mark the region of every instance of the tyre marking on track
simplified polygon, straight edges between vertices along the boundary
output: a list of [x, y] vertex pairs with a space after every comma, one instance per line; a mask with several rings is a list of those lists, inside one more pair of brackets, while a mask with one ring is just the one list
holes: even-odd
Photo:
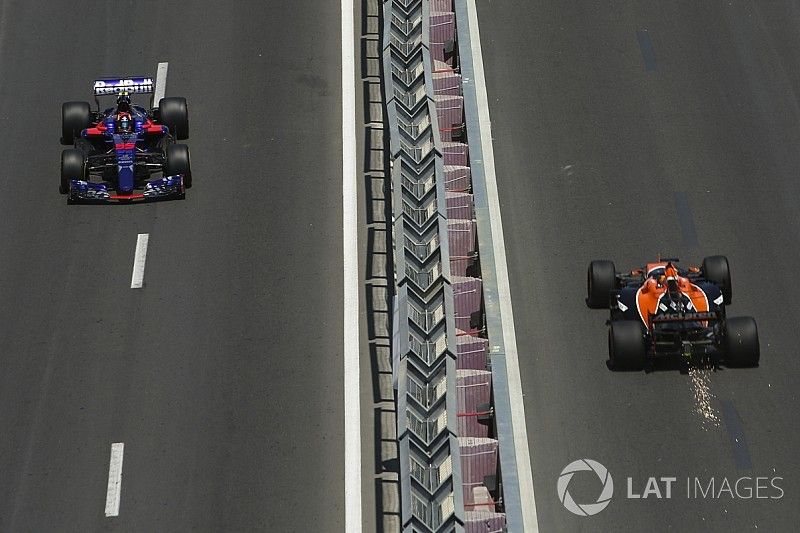
[[491, 227], [499, 303], [505, 349], [508, 388], [511, 402], [511, 418], [520, 494], [523, 505], [522, 514], [524, 531], [528, 533], [539, 532], [538, 520], [532, 475], [530, 454], [519, 365], [509, 280], [494, 159], [489, 108], [478, 23], [478, 13], [475, 0], [468, 0], [470, 37], [474, 66], [474, 79], [478, 107], [481, 143], [483, 150], [484, 166]]
[[138, 234], [132, 273], [131, 284], [132, 289], [142, 288], [143, 284], [147, 250], [149, 238], [149, 234], [145, 233], [141, 234]]
[[732, 445], [734, 458], [737, 469], [742, 470], [747, 470], [752, 468], [752, 462], [745, 438], [743, 428], [740, 417], [732, 401], [728, 400], [721, 400], [721, 409], [724, 422]]
[[343, 278], [344, 300], [343, 313], [344, 335], [344, 423], [345, 477], [344, 481], [345, 531], [358, 533], [362, 532], [361, 442], [360, 399], [359, 330], [357, 198], [356, 105], [355, 83], [356, 79], [354, 41], [355, 35], [354, 0], [341, 0], [342, 112], [343, 242]]
[[121, 490], [121, 480], [123, 461], [124, 447], [124, 443], [112, 443], [111, 448], [105, 510], [105, 517], [119, 516]]
[[684, 242], [687, 247], [697, 247], [699, 244], [692, 211], [685, 192], [675, 192], [675, 197], [676, 209]]
[[159, 102], [165, 95], [168, 70], [168, 62], [160, 62], [158, 65], [156, 78], [155, 89], [153, 95], [153, 105], [158, 106]]
[[645, 68], [648, 73], [656, 70], [656, 59], [651, 38], [647, 29], [636, 31], [637, 40], [645, 63]]

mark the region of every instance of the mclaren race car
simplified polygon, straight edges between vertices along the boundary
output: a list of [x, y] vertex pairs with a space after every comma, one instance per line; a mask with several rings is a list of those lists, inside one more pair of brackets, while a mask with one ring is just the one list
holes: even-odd
[[643, 369], [648, 362], [660, 357], [672, 358], [690, 365], [705, 362], [722, 363], [730, 367], [749, 367], [758, 365], [760, 356], [758, 333], [755, 320], [751, 317], [726, 318], [726, 306], [731, 303], [732, 293], [730, 270], [727, 258], [723, 256], [705, 257], [700, 267], [678, 268], [676, 259], [661, 259], [629, 273], [617, 273], [613, 262], [605, 260], [592, 261], [588, 270], [588, 295], [586, 302], [589, 307], [610, 309], [608, 341], [610, 363], [614, 369]]
[[[189, 150], [185, 144], [177, 144], [176, 140], [188, 139], [188, 112], [185, 98], [165, 97], [158, 102], [158, 107], [153, 107], [152, 96], [149, 109], [132, 103], [131, 96], [137, 94], [152, 94], [154, 89], [153, 79], [146, 76], [95, 80], [94, 85], [96, 109], [92, 110], [89, 102], [67, 102], [62, 105], [62, 144], [73, 146], [62, 151], [61, 164], [60, 194], [66, 194], [68, 203], [121, 203], [179, 198], [185, 198], [185, 190], [192, 185]], [[101, 111], [99, 99], [103, 96], [116, 96], [116, 106]]]

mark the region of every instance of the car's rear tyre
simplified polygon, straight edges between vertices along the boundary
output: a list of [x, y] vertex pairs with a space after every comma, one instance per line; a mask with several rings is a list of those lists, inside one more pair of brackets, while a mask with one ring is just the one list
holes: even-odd
[[59, 190], [60, 194], [67, 194], [69, 191], [69, 185], [71, 180], [86, 180], [86, 158], [82, 151], [75, 149], [66, 149], [62, 151], [61, 162], [61, 174]]
[[80, 136], [82, 130], [90, 126], [91, 114], [90, 104], [87, 102], [66, 102], [62, 104], [62, 132], [61, 143], [64, 145], [72, 145], [76, 138]]
[[646, 361], [646, 350], [642, 327], [638, 321], [630, 320], [611, 321], [609, 329], [608, 336], [609, 359], [614, 370], [640, 370], [644, 368]]
[[167, 126], [176, 139], [181, 140], [187, 140], [189, 135], [188, 110], [186, 100], [184, 97], [165, 97], [160, 100], [159, 105], [159, 115], [161, 123]]
[[168, 176], [184, 174], [184, 188], [191, 188], [192, 184], [192, 178], [190, 162], [190, 158], [188, 146], [181, 144], [174, 144], [167, 147], [166, 154], [166, 158], [164, 172], [164, 176]]
[[732, 367], [753, 367], [759, 365], [760, 355], [760, 349], [757, 326], [755, 320], [751, 317], [734, 317], [727, 319], [726, 344], [726, 365]]
[[604, 260], [595, 260], [590, 263], [587, 276], [587, 296], [586, 303], [590, 308], [597, 309], [608, 308], [610, 304], [611, 291], [617, 288], [617, 282], [615, 266], [612, 261]]
[[705, 278], [718, 286], [722, 292], [724, 304], [729, 305], [732, 300], [732, 289], [731, 278], [728, 260], [725, 256], [718, 255], [704, 258], [702, 265], [702, 273]]

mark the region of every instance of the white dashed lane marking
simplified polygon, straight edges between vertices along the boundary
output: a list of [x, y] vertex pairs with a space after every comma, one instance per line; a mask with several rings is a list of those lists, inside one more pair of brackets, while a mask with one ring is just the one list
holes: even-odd
[[153, 99], [153, 105], [158, 106], [161, 99], [164, 98], [166, 90], [166, 85], [168, 70], [168, 62], [159, 62], [157, 69], [157, 73]]
[[142, 288], [143, 284], [146, 258], [149, 238], [149, 234], [143, 233], [145, 234], [138, 234], [131, 281], [131, 288], [135, 289]]
[[105, 510], [105, 517], [119, 516], [121, 489], [121, 478], [123, 462], [124, 443], [112, 443], [111, 448]]

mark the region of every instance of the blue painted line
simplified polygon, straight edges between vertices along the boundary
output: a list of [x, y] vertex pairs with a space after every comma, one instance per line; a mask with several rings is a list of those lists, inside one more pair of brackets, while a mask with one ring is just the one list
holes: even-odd
[[730, 440], [733, 450], [734, 459], [737, 469], [742, 470], [752, 469], [752, 462], [746, 442], [740, 417], [732, 401], [728, 400], [721, 400], [721, 407], [723, 418]]
[[675, 199], [676, 209], [681, 231], [685, 245], [690, 248], [697, 247], [699, 243], [695, 227], [693, 215], [685, 192], [675, 192]]
[[651, 39], [647, 29], [643, 30], [638, 30], [636, 33], [637, 39], [644, 61], [646, 71], [651, 72], [656, 70], [656, 59]]

